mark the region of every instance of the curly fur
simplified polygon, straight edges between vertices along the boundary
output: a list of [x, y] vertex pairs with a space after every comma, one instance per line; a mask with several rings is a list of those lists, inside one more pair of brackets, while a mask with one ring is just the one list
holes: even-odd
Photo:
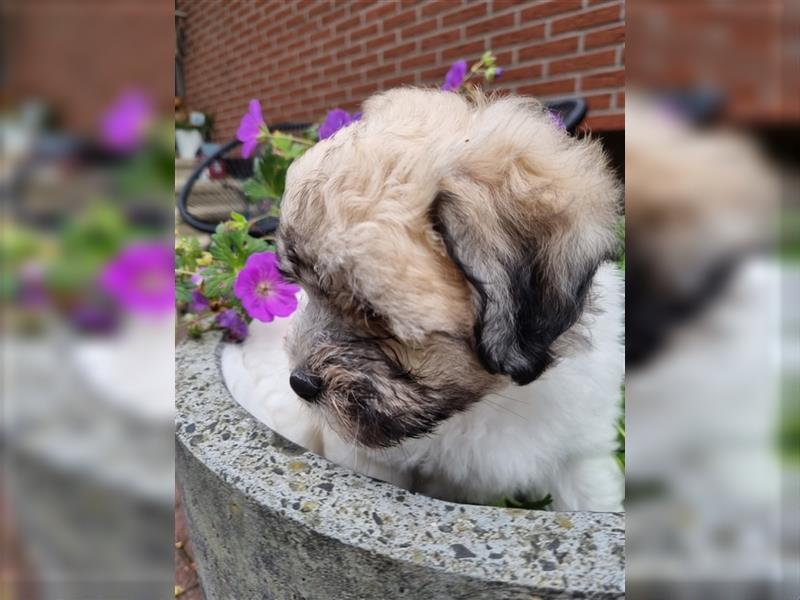
[[[282, 271], [303, 286], [308, 297], [286, 340], [290, 367], [307, 370], [323, 380], [323, 390], [303, 414], [317, 416], [308, 432], [327, 456], [403, 485], [448, 498], [484, 502], [501, 494], [551, 492], [560, 508], [621, 509], [622, 479], [611, 456], [623, 366], [620, 276], [603, 261], [613, 253], [620, 192], [597, 142], [575, 140], [553, 126], [539, 102], [513, 97], [468, 101], [456, 94], [405, 88], [374, 96], [365, 103], [363, 119], [310, 149], [288, 172], [278, 243]], [[248, 343], [244, 352], [259, 352]]]

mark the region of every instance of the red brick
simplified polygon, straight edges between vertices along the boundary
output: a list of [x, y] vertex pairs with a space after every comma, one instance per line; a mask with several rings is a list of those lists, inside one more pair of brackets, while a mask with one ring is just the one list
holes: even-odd
[[521, 11], [521, 22], [530, 21], [557, 14], [568, 12], [574, 10], [580, 9], [582, 5], [582, 0], [551, 0], [551, 1], [535, 5]]
[[365, 12], [365, 18], [366, 22], [370, 22], [379, 18], [388, 16], [394, 13], [398, 5], [394, 0], [379, 0], [376, 6], [370, 9]]
[[625, 118], [623, 112], [618, 114], [600, 115], [588, 116], [578, 129], [582, 132], [600, 131], [623, 130], [625, 126]]
[[336, 24], [335, 29], [336, 34], [352, 29], [360, 23], [360, 16], [355, 16]]
[[471, 37], [485, 34], [512, 26], [514, 23], [514, 14], [510, 13], [502, 16], [494, 16], [475, 23], [466, 27], [466, 37]]
[[356, 69], [364, 66], [371, 65], [377, 63], [377, 55], [373, 54], [370, 54], [365, 56], [351, 61], [351, 68]]
[[365, 80], [369, 82], [372, 81], [372, 82], [377, 81], [382, 78], [386, 76], [391, 76], [396, 74], [396, 65], [383, 65], [371, 69], [365, 72]]
[[519, 49], [518, 54], [520, 62], [521, 61], [546, 57], [552, 57], [577, 52], [578, 48], [578, 36], [574, 37], [536, 44]]
[[400, 86], [405, 85], [414, 84], [414, 74], [407, 74], [396, 77], [392, 77], [381, 82], [383, 89], [389, 89]]
[[455, 0], [432, 0], [422, 6], [421, 13], [423, 17], [428, 17], [453, 7], [455, 4]]
[[378, 33], [378, 28], [377, 24], [373, 24], [351, 32], [350, 35], [350, 40], [355, 41], [360, 40], [374, 35]]
[[624, 108], [625, 104], [625, 92], [623, 91], [616, 94], [616, 104], [617, 108]]
[[401, 67], [403, 70], [415, 68], [425, 65], [429, 65], [436, 62], [436, 55], [434, 51], [426, 54], [419, 54], [402, 60]]
[[332, 54], [325, 54], [313, 60], [310, 63], [312, 67], [321, 67], [332, 63], [333, 59]]
[[419, 73], [420, 77], [423, 81], [439, 81], [443, 80], [447, 71], [447, 67], [435, 67], [435, 68], [424, 70]]
[[491, 40], [491, 44], [493, 48], [516, 44], [544, 38], [545, 26], [542, 24], [524, 28], [516, 29], [507, 33], [494, 36]]
[[402, 29], [401, 33], [403, 40], [436, 30], [437, 24], [435, 20], [431, 19], [428, 19]]
[[486, 49], [484, 41], [474, 41], [476, 42], [471, 42], [447, 49], [442, 52], [442, 60], [449, 62], [458, 59], [477, 60]]
[[585, 99], [588, 105], [589, 111], [605, 109], [609, 109], [611, 105], [612, 95], [610, 94], [601, 94], [585, 97]]
[[444, 16], [442, 22], [445, 27], [458, 24], [458, 26], [469, 20], [487, 15], [487, 9], [486, 4], [481, 2], [469, 5], [462, 9]]
[[614, 49], [590, 54], [583, 54], [578, 56], [558, 60], [550, 62], [548, 68], [548, 75], [554, 75], [570, 72], [581, 71], [599, 67], [614, 65], [616, 58], [616, 52]]
[[623, 86], [625, 81], [625, 72], [623, 68], [619, 70], [611, 71], [595, 74], [582, 76], [581, 82], [583, 90], [588, 90], [602, 88]]
[[352, 97], [356, 98], [361, 99], [365, 98], [370, 95], [376, 91], [376, 87], [375, 83], [369, 83], [364, 85], [353, 87], [350, 91]]
[[366, 47], [367, 51], [371, 51], [377, 48], [379, 48], [396, 42], [396, 32], [391, 32], [381, 36], [373, 39], [366, 42]]
[[551, 33], [556, 34], [571, 31], [575, 31], [585, 29], [593, 26], [620, 21], [620, 6], [610, 6], [562, 18], [551, 23]]
[[336, 84], [341, 87], [348, 86], [363, 81], [363, 74], [359, 72], [360, 73], [352, 73], [336, 79]]
[[392, 17], [388, 18], [383, 21], [383, 31], [389, 31], [407, 24], [412, 23], [416, 20], [416, 14], [415, 10], [407, 10]]
[[416, 44], [413, 42], [393, 47], [383, 51], [382, 55], [384, 60], [390, 60], [411, 55], [415, 48]]
[[586, 33], [584, 39], [584, 47], [588, 49], [604, 46], [624, 43], [625, 39], [625, 26], [618, 26], [607, 29]]
[[492, 9], [494, 13], [527, 3], [530, 0], [493, 0]]
[[517, 92], [523, 95], [540, 96], [562, 94], [570, 94], [575, 92], [575, 84], [576, 82], [574, 78], [544, 82], [520, 87]]
[[334, 9], [333, 5], [329, 2], [325, 0], [320, 0], [307, 10], [307, 14], [309, 18], [314, 18], [326, 13], [328, 13]]
[[459, 29], [456, 29], [445, 32], [440, 32], [432, 36], [430, 36], [421, 40], [421, 49], [426, 50], [437, 47], [440, 47], [459, 40], [461, 33]]
[[541, 77], [543, 70], [542, 65], [537, 64], [511, 68], [506, 69], [502, 76], [502, 81], [504, 82], [517, 81], [529, 79], [535, 79]]

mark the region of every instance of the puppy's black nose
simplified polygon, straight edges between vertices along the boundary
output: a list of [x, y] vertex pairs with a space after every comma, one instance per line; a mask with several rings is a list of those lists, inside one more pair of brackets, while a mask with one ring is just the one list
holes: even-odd
[[322, 379], [302, 369], [296, 369], [291, 373], [289, 381], [291, 387], [297, 395], [306, 400], [312, 402], [318, 397], [322, 390]]

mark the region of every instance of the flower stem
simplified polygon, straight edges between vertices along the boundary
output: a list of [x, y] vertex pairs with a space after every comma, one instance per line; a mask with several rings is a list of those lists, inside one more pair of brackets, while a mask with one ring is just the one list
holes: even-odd
[[317, 142], [305, 138], [301, 138], [288, 134], [276, 130], [276, 132], [266, 131], [262, 129], [261, 133], [259, 136], [259, 141], [266, 141], [271, 139], [275, 137], [275, 133], [279, 133], [282, 138], [290, 140], [293, 142], [308, 146], [312, 146]]

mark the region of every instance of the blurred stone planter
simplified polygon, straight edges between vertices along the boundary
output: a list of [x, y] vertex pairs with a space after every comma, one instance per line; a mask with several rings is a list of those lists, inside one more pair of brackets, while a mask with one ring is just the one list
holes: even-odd
[[206, 598], [262, 598], [319, 600], [378, 599], [444, 599], [619, 598], [624, 596], [624, 518], [621, 514], [544, 512], [453, 504], [414, 494], [344, 469], [285, 440], [247, 413], [229, 394], [221, 377], [219, 336], [207, 336], [203, 340], [183, 342], [177, 349], [176, 471]]
[[108, 399], [86, 380], [74, 360], [78, 339], [71, 331], [53, 324], [37, 336], [7, 339], [8, 394], [4, 400], [4, 417], [0, 431], [4, 445], [4, 492], [9, 498], [10, 515], [32, 567], [38, 593], [36, 597], [45, 600], [167, 598], [172, 592], [173, 571], [174, 476], [172, 470], [172, 419], [149, 418]]

